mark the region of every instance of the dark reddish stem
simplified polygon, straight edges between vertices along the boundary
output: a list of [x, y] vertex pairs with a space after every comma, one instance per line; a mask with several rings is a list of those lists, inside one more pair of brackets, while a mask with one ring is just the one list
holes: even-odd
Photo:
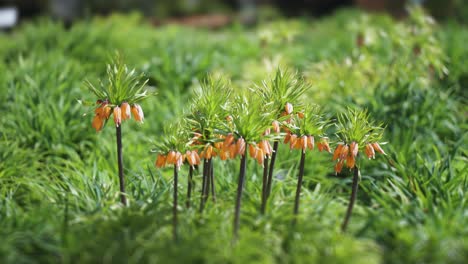
[[177, 190], [178, 184], [178, 169], [177, 165], [174, 165], [174, 176], [173, 195], [173, 237], [176, 242], [177, 238], [177, 226], [178, 222], [177, 215], [178, 195], [178, 188]]
[[271, 193], [272, 184], [273, 174], [275, 163], [279, 145], [279, 141], [275, 141], [273, 147], [273, 152], [271, 158], [270, 164], [268, 172], [268, 176], [266, 194], [266, 200], [268, 199]]
[[121, 203], [125, 206], [127, 205], [127, 201], [125, 191], [124, 175], [123, 168], [123, 163], [122, 146], [122, 142], [121, 127], [120, 125], [116, 127], [116, 134], [117, 146], [118, 166], [119, 175], [120, 193]]
[[203, 164], [203, 169], [202, 186], [200, 203], [200, 207], [199, 209], [200, 213], [202, 213], [204, 209], [206, 199], [208, 184], [208, 161], [207, 159], [204, 159]]
[[216, 198], [215, 183], [213, 167], [213, 162], [211, 158], [210, 163], [210, 174], [209, 174], [211, 186], [211, 193], [213, 202], [216, 203]]
[[267, 191], [268, 177], [269, 159], [267, 158], [264, 159], [263, 170], [262, 186], [261, 209], [261, 214], [265, 214], [267, 195]]
[[359, 167], [355, 166], [353, 172], [354, 172], [352, 186], [352, 190], [345, 218], [342, 224], [341, 228], [343, 232], [345, 232], [347, 228], [352, 212], [355, 202], [357, 196], [358, 186], [360, 175]]
[[187, 186], [187, 199], [186, 204], [187, 208], [190, 208], [191, 204], [191, 195], [193, 182], [193, 166], [189, 166], [189, 172]]
[[236, 239], [237, 241], [240, 222], [240, 213], [241, 203], [243, 191], [243, 187], [245, 183], [246, 160], [246, 155], [244, 154], [241, 159], [240, 166], [239, 180], [238, 181], [237, 194], [235, 207], [234, 226], [233, 233], [235, 241]]
[[294, 225], [297, 221], [297, 217], [299, 212], [299, 207], [301, 190], [303, 179], [304, 172], [305, 158], [305, 151], [301, 151], [301, 158], [299, 168], [299, 172], [297, 184], [295, 199], [294, 210], [294, 216], [293, 223]]

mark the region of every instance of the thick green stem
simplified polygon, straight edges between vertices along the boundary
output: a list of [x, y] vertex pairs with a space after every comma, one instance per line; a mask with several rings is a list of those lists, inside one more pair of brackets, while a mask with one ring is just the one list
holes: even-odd
[[237, 195], [235, 207], [234, 225], [233, 229], [233, 233], [234, 239], [238, 239], [238, 234], [240, 223], [240, 215], [241, 201], [243, 192], [243, 188], [245, 183], [246, 161], [246, 155], [242, 155], [241, 161], [240, 164], [240, 170], [238, 184], [237, 191]]
[[267, 158], [264, 159], [263, 170], [262, 188], [261, 207], [261, 214], [264, 214], [266, 209], [267, 192], [268, 176], [268, 168], [269, 162], [268, 164], [269, 159]]
[[268, 173], [268, 177], [266, 195], [266, 201], [269, 197], [271, 192], [273, 175], [274, 167], [278, 150], [279, 145], [279, 141], [275, 141], [273, 147], [273, 152], [271, 158], [270, 165]]
[[177, 240], [177, 223], [178, 225], [177, 215], [178, 195], [178, 188], [177, 190], [178, 184], [178, 169], [177, 165], [174, 165], [174, 176], [173, 195], [173, 236], [174, 240]]
[[127, 205], [127, 201], [125, 191], [124, 174], [123, 169], [123, 165], [122, 144], [121, 127], [120, 125], [116, 127], [116, 133], [117, 147], [118, 163], [119, 177], [120, 191], [121, 203], [125, 206]]
[[189, 172], [187, 186], [187, 194], [186, 207], [189, 208], [190, 208], [191, 204], [191, 193], [192, 189], [193, 173], [193, 166], [189, 166]]
[[297, 218], [299, 211], [300, 196], [303, 179], [304, 172], [305, 158], [305, 151], [301, 151], [301, 158], [299, 168], [299, 172], [297, 184], [295, 199], [294, 210], [294, 215], [293, 224], [295, 224], [297, 220]]
[[352, 186], [352, 190], [345, 218], [342, 224], [341, 228], [343, 232], [346, 231], [350, 217], [351, 217], [352, 212], [355, 202], [357, 196], [358, 186], [360, 175], [359, 167], [355, 166], [353, 172], [354, 172]]

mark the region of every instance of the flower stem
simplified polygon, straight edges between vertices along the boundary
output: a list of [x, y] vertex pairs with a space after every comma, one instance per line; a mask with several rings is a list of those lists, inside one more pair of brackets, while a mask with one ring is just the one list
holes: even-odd
[[193, 166], [189, 166], [189, 172], [187, 186], [187, 194], [186, 207], [189, 208], [190, 208], [191, 204], [190, 205], [191, 199], [192, 184], [193, 178]]
[[262, 188], [261, 213], [261, 214], [265, 214], [267, 195], [267, 188], [268, 174], [269, 162], [268, 164], [269, 159], [267, 158], [264, 159], [263, 170]]
[[240, 224], [240, 214], [241, 202], [244, 184], [245, 182], [246, 162], [246, 155], [244, 154], [241, 159], [240, 166], [239, 181], [238, 179], [237, 195], [235, 209], [234, 226], [233, 233], [234, 239], [238, 239], [238, 232]]
[[201, 214], [202, 213], [204, 209], [205, 204], [207, 195], [208, 183], [209, 162], [209, 160], [205, 159], [204, 159], [203, 164], [203, 170], [202, 187], [200, 201], [200, 206], [199, 210]]
[[359, 168], [355, 165], [353, 172], [354, 172], [352, 186], [352, 190], [346, 215], [341, 227], [342, 231], [345, 232], [347, 228], [348, 223], [352, 213], [353, 207], [354, 206], [357, 195], [359, 179], [360, 177], [360, 173]]
[[299, 168], [299, 172], [297, 184], [295, 199], [294, 210], [294, 214], [293, 225], [295, 225], [297, 221], [297, 217], [299, 212], [299, 208], [300, 196], [303, 179], [304, 172], [305, 158], [305, 151], [301, 151], [301, 158]]
[[173, 196], [173, 237], [176, 242], [177, 238], [177, 222], [178, 224], [177, 216], [177, 212], [178, 196], [178, 192], [177, 188], [178, 184], [178, 169], [177, 165], [174, 165], [174, 177]]
[[215, 204], [216, 202], [216, 197], [215, 184], [213, 168], [213, 163], [211, 159], [210, 162], [210, 173], [209, 178], [210, 176], [211, 189], [212, 199]]
[[206, 185], [204, 197], [204, 205], [206, 205], [206, 203], [209, 197], [211, 188], [212, 186], [211, 179], [212, 181], [211, 177], [212, 163], [212, 159], [209, 159], [208, 161], [206, 175]]
[[275, 141], [274, 140], [273, 151], [271, 158], [270, 165], [268, 173], [267, 187], [266, 194], [266, 201], [269, 197], [271, 192], [272, 184], [273, 172], [276, 158], [279, 145], [279, 141]]
[[125, 206], [127, 205], [127, 201], [125, 191], [124, 174], [123, 169], [123, 165], [122, 144], [121, 127], [120, 125], [116, 127], [116, 137], [117, 145], [118, 165], [119, 175], [120, 193], [121, 203]]

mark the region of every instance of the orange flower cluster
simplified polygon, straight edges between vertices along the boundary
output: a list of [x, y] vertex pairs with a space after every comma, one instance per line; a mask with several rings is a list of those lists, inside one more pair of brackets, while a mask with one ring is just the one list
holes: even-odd
[[330, 153], [331, 153], [331, 150], [329, 145], [328, 138], [326, 137], [322, 138], [321, 138], [320, 142], [317, 143], [317, 147], [320, 152], [325, 151], [326, 151]]
[[[305, 152], [308, 149], [313, 151], [314, 147], [315, 142], [314, 137], [310, 135], [308, 136], [304, 135], [304, 136], [299, 137], [295, 134], [292, 134], [288, 132], [285, 137], [283, 142], [290, 145], [290, 149], [300, 149]], [[327, 138], [322, 138], [317, 144], [318, 149], [320, 152], [324, 151], [331, 152]]]
[[218, 153], [221, 160], [233, 159], [238, 155], [243, 155], [245, 154], [246, 144], [245, 140], [242, 138], [240, 138], [236, 140], [235, 139], [233, 134], [229, 134], [226, 136], [222, 136], [219, 138], [224, 138], [224, 141], [215, 143], [215, 148]]
[[116, 127], [120, 126], [123, 120], [131, 119], [131, 114], [133, 114], [134, 119], [139, 122], [143, 122], [144, 116], [143, 111], [140, 105], [136, 104], [131, 106], [125, 102], [120, 105], [113, 108], [110, 106], [107, 100], [101, 101], [103, 100], [98, 100], [97, 103], [99, 105], [95, 110], [95, 115], [92, 122], [92, 126], [97, 132], [101, 131], [104, 126], [105, 122], [109, 119], [110, 115], [113, 114]]
[[374, 158], [375, 158], [375, 151], [376, 151], [382, 154], [386, 155], [386, 154], [383, 149], [382, 149], [378, 143], [370, 143], [365, 146], [365, 151], [366, 155], [369, 159]]
[[[333, 156], [333, 160], [338, 160], [335, 166], [335, 172], [340, 173], [346, 160], [346, 166], [351, 169], [355, 167], [356, 162], [356, 158], [358, 154], [358, 143], [353, 142], [350, 144], [339, 144], [335, 150]], [[385, 153], [378, 143], [370, 143], [365, 146], [365, 151], [368, 158], [375, 158], [375, 151], [380, 153], [385, 154]]]
[[249, 153], [252, 158], [256, 159], [257, 163], [263, 166], [263, 162], [265, 158], [269, 156], [273, 153], [273, 149], [271, 146], [270, 142], [267, 140], [261, 140], [260, 143], [256, 144], [256, 143], [249, 144]]
[[167, 165], [175, 165], [180, 168], [181, 164], [182, 165], [185, 160], [191, 165], [189, 166], [199, 165], [200, 163], [200, 156], [199, 156], [197, 151], [188, 151], [184, 154], [179, 153], [181, 152], [171, 150], [167, 154], [167, 155], [160, 154], [158, 155], [155, 163], [156, 167], [161, 168]]

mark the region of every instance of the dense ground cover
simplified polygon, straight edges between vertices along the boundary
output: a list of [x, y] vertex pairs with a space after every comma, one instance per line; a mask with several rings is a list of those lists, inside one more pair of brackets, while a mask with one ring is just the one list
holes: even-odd
[[[0, 263], [70, 262], [136, 263], [146, 261], [166, 263], [315, 263], [464, 263], [468, 260], [467, 158], [466, 89], [468, 85], [468, 28], [454, 23], [437, 25], [417, 9], [404, 21], [347, 10], [320, 20], [275, 20], [247, 29], [235, 25], [216, 32], [173, 26], [153, 28], [136, 16], [115, 16], [79, 22], [67, 31], [59, 24], [45, 19], [23, 25], [11, 34], [0, 35], [0, 107], [2, 115], [0, 122]], [[332, 119], [349, 106], [367, 108], [372, 118], [387, 124], [385, 135], [387, 158], [378, 157], [374, 162], [363, 162], [359, 196], [348, 231], [342, 234], [340, 227], [350, 190], [351, 175], [335, 176], [330, 156], [314, 152], [307, 156], [300, 216], [294, 229], [291, 224], [299, 153], [280, 146], [273, 191], [265, 216], [259, 213], [262, 171], [253, 160], [249, 161], [244, 197], [240, 240], [232, 245], [232, 222], [239, 161], [215, 162], [218, 202], [209, 201], [202, 217], [196, 209], [179, 208], [179, 241], [174, 243], [171, 236], [172, 170], [154, 168], [155, 155], [150, 153], [152, 142], [163, 137], [163, 125], [181, 115], [200, 83], [208, 73], [231, 78], [233, 89], [242, 91], [271, 78], [279, 65], [299, 71], [310, 85], [304, 100], [321, 104]], [[123, 129], [127, 189], [130, 206], [122, 209], [119, 202], [114, 129], [105, 129], [97, 135], [91, 126], [91, 117], [82, 115], [90, 110], [79, 104], [78, 99], [94, 100], [83, 83], [105, 77], [106, 64], [115, 49], [124, 55], [127, 64], [146, 74], [150, 85], [157, 88], [158, 95], [142, 102], [146, 120], [144, 124], [128, 123]], [[181, 170], [179, 190], [185, 194], [187, 167]], [[196, 174], [196, 196], [200, 188], [201, 174]]]

